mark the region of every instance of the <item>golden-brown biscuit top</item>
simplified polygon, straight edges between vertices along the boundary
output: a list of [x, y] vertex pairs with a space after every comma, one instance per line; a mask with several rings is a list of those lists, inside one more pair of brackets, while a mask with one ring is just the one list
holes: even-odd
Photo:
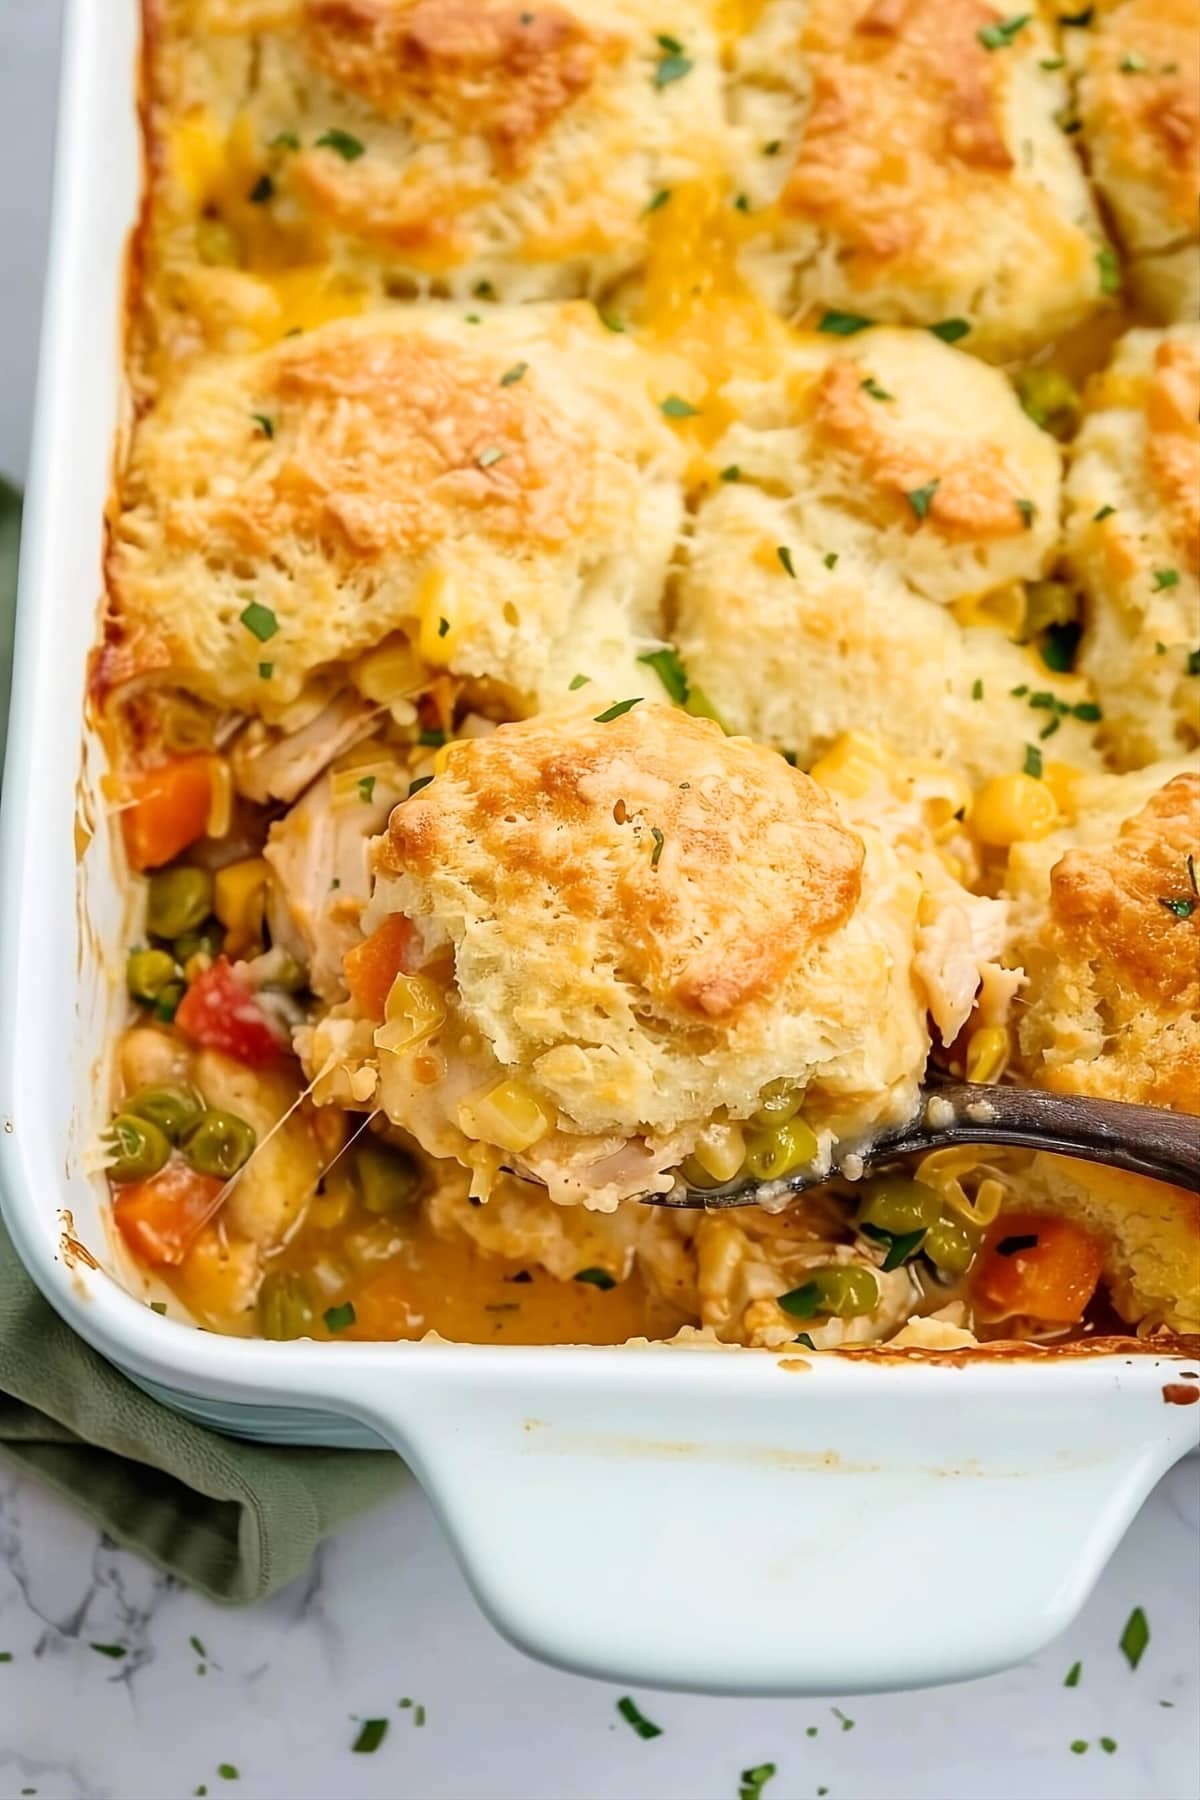
[[1179, 555], [1194, 572], [1200, 572], [1200, 340], [1167, 338], [1155, 350], [1152, 374], [1146, 385], [1143, 400], [1146, 425], [1145, 460], [1148, 479]]
[[654, 999], [698, 1020], [724, 1020], [777, 985], [805, 952], [848, 920], [859, 898], [863, 847], [816, 785], [775, 754], [666, 707], [639, 705], [616, 718], [581, 717], [569, 731], [534, 720], [502, 728], [486, 739], [457, 743], [434, 786], [395, 809], [379, 862], [382, 873], [410, 872], [420, 882], [448, 863], [466, 875], [480, 902], [508, 931], [556, 934], [569, 971], [577, 929], [599, 927], [633, 981]]

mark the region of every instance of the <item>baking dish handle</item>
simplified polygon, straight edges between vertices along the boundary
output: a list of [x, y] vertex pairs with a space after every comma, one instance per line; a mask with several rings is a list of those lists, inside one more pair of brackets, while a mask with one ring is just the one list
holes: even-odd
[[847, 1693], [961, 1680], [1010, 1666], [1043, 1646], [1069, 1624], [1148, 1491], [1197, 1436], [1200, 1408], [1163, 1405], [1161, 1376], [1124, 1383], [1095, 1369], [842, 1368], [789, 1376], [767, 1358], [766, 1383], [793, 1382], [795, 1406], [782, 1409], [756, 1369], [738, 1394], [739, 1359], [684, 1351], [641, 1358], [646, 1380], [562, 1382], [526, 1362], [527, 1382], [435, 1382], [406, 1393], [394, 1374], [353, 1409], [397, 1445], [430, 1494], [484, 1611], [517, 1646], [558, 1665], [623, 1683], [758, 1694]]

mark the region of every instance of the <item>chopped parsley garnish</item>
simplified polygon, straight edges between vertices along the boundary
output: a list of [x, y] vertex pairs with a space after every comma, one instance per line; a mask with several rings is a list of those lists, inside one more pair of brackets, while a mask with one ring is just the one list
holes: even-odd
[[816, 1281], [810, 1281], [777, 1297], [777, 1304], [791, 1316], [804, 1319], [813, 1318], [817, 1313], [820, 1297], [820, 1290]]
[[955, 316], [932, 325], [928, 329], [937, 337], [947, 343], [954, 343], [970, 333], [971, 325], [967, 320]]
[[1017, 498], [1015, 502], [1015, 506], [1023, 521], [1025, 529], [1032, 529], [1037, 509], [1035, 503], [1026, 498]]
[[940, 484], [940, 478], [935, 478], [920, 488], [907, 492], [906, 497], [917, 519], [922, 520], [927, 516], [931, 502]]
[[240, 615], [240, 621], [251, 634], [261, 642], [266, 642], [275, 635], [279, 628], [275, 614], [271, 609], [256, 601], [251, 601]]
[[1159, 897], [1159, 904], [1179, 919], [1187, 919], [1192, 916], [1196, 908], [1196, 901], [1187, 897]]
[[260, 429], [264, 437], [273, 440], [275, 432], [274, 423], [270, 416], [258, 413], [252, 413], [251, 416]]
[[1037, 1234], [1016, 1234], [1003, 1238], [996, 1246], [996, 1254], [1006, 1258], [1014, 1256], [1027, 1249], [1035, 1248], [1039, 1241]]
[[520, 381], [528, 370], [528, 363], [524, 361], [518, 361], [503, 373], [500, 379], [499, 386], [506, 387], [512, 385]]
[[1048, 625], [1039, 648], [1043, 663], [1053, 671], [1063, 673], [1073, 671], [1082, 629], [1076, 621]]
[[670, 54], [682, 54], [684, 47], [683, 43], [668, 33], [657, 33], [656, 41], [664, 51]]
[[207, 1657], [207, 1652], [201, 1640], [194, 1634], [189, 1637], [189, 1645], [196, 1654], [201, 1657]]
[[583, 674], [575, 674], [568, 685], [568, 691], [575, 691], [585, 685], [590, 683], [591, 678]]
[[1129, 51], [1121, 58], [1118, 64], [1119, 71], [1123, 73], [1133, 73], [1146, 72], [1148, 65], [1146, 58], [1136, 51]]
[[650, 667], [655, 671], [672, 701], [679, 705], [684, 705], [688, 699], [689, 685], [686, 670], [676, 651], [671, 646], [639, 655], [638, 661]]
[[837, 1706], [833, 1706], [831, 1710], [833, 1714], [841, 1723], [843, 1732], [853, 1729], [855, 1725], [855, 1721], [847, 1717]]
[[1116, 512], [1116, 508], [1110, 504], [1104, 504], [1093, 516], [1094, 522], [1101, 522], [1105, 519], [1111, 516]]
[[227, 1762], [223, 1762], [218, 1765], [217, 1772], [221, 1779], [231, 1781], [240, 1779], [239, 1772], [236, 1766]]
[[1036, 779], [1041, 779], [1043, 775], [1043, 763], [1042, 752], [1036, 746], [1027, 744], [1025, 748], [1025, 754], [1022, 772]]
[[116, 1660], [124, 1658], [128, 1653], [127, 1647], [121, 1644], [93, 1642], [88, 1645], [95, 1652], [111, 1659]]
[[263, 204], [267, 202], [274, 196], [275, 190], [274, 182], [270, 174], [264, 172], [257, 180], [249, 191], [247, 197], [250, 202], [256, 204]]
[[1195, 855], [1189, 852], [1185, 859], [1185, 867], [1193, 894], [1200, 896], [1200, 887], [1198, 881]]
[[340, 128], [334, 127], [328, 130], [316, 140], [317, 147], [327, 147], [334, 151], [347, 162], [355, 161], [365, 153], [365, 146], [358, 138]]
[[1087, 1741], [1076, 1739], [1071, 1742], [1070, 1749], [1074, 1754], [1080, 1755], [1086, 1753], [1089, 1747]]
[[667, 204], [671, 197], [672, 190], [667, 187], [656, 191], [647, 204], [645, 211], [648, 214], [655, 212]]
[[1069, 1670], [1064, 1680], [1063, 1685], [1070, 1688], [1076, 1687], [1079, 1683], [1082, 1669], [1081, 1661], [1076, 1661]]
[[438, 621], [437, 630], [437, 634], [440, 639], [444, 638], [448, 635], [450, 628], [449, 620], [443, 616], [440, 616]]
[[831, 571], [836, 568], [839, 558], [837, 552], [827, 552], [823, 558], [823, 564], [826, 569]]
[[418, 745], [429, 748], [440, 748], [444, 746], [447, 740], [445, 731], [435, 727], [425, 727], [420, 730], [417, 740]]
[[589, 1267], [577, 1272], [574, 1277], [575, 1280], [595, 1287], [603, 1291], [611, 1289], [617, 1285], [615, 1278], [605, 1269], [598, 1267]]
[[1062, 69], [1065, 65], [1065, 59], [1061, 57], [1039, 59], [1039, 66], [1042, 70], [1050, 72]]
[[1063, 26], [1068, 27], [1086, 28], [1091, 22], [1094, 15], [1094, 8], [1090, 6], [1075, 14], [1058, 15], [1058, 23]]
[[766, 1783], [774, 1777], [777, 1771], [776, 1765], [771, 1762], [766, 1762], [741, 1771], [738, 1800], [760, 1800]]
[[649, 1740], [662, 1735], [662, 1729], [644, 1716], [631, 1697], [623, 1696], [616, 1702], [616, 1708], [619, 1714], [641, 1738]]
[[0, 1664], [5, 1664], [10, 1663], [14, 1660], [12, 1652], [4, 1651], [0, 1653]]
[[[811, 1351], [816, 1352], [817, 1348], [810, 1334], [806, 1332], [798, 1333], [794, 1338], [792, 1342], [802, 1345]], [[815, 1728], [810, 1728], [810, 1730], [815, 1736]]]
[[495, 289], [490, 280], [482, 279], [474, 285], [472, 291], [476, 298], [495, 300]]
[[1180, 577], [1178, 571], [1172, 567], [1153, 570], [1153, 590], [1157, 592], [1172, 588], [1178, 585]]
[[594, 722], [605, 723], [610, 722], [629, 712], [636, 706], [641, 703], [644, 697], [638, 696], [614, 704], [599, 715], [595, 716]]
[[740, 466], [734, 464], [728, 466], [720, 471], [720, 480], [724, 482], [736, 482], [740, 480], [741, 476]]
[[1095, 253], [1101, 293], [1107, 296], [1113, 296], [1120, 292], [1121, 286], [1120, 268], [1114, 251], [1106, 245]]
[[817, 327], [818, 332], [841, 336], [849, 336], [871, 327], [874, 321], [864, 316], [836, 310], [826, 310], [819, 321]]
[[751, 209], [749, 198], [745, 193], [740, 193], [735, 196], [733, 203], [734, 208], [744, 213], [749, 213]]
[[683, 45], [677, 40], [660, 35], [657, 41], [665, 53], [657, 64], [654, 75], [654, 87], [661, 89], [685, 77], [693, 67], [693, 61], [683, 54]]
[[651, 835], [654, 841], [654, 847], [650, 859], [650, 866], [653, 871], [657, 869], [665, 842], [664, 834], [658, 826], [651, 826]]
[[356, 1320], [356, 1311], [352, 1302], [348, 1301], [326, 1309], [323, 1314], [323, 1320], [326, 1327], [331, 1333], [338, 1334], [352, 1326]]
[[1056, 733], [1061, 728], [1061, 717], [1056, 712], [1038, 734], [1040, 741], [1044, 741]]
[[626, 328], [624, 322], [616, 315], [607, 311], [601, 311], [599, 315], [602, 323], [612, 333], [623, 333]]
[[273, 678], [274, 666], [273, 662], [267, 661], [260, 661], [258, 665], [258, 672], [260, 679], [267, 680]]
[[791, 550], [788, 546], [777, 546], [776, 553], [779, 562], [790, 578], [797, 579]]
[[680, 419], [698, 416], [700, 409], [695, 406], [685, 399], [675, 394], [670, 394], [660, 403], [660, 409], [667, 418]]
[[918, 1251], [926, 1234], [926, 1228], [920, 1228], [904, 1233], [894, 1233], [884, 1228], [865, 1222], [861, 1227], [863, 1234], [888, 1248], [882, 1266], [883, 1272], [892, 1272], [911, 1259]]
[[481, 470], [485, 470], [493, 466], [503, 459], [506, 453], [501, 447], [494, 445], [489, 445], [474, 458], [477, 465]]
[[1070, 707], [1070, 712], [1076, 719], [1086, 722], [1098, 722], [1102, 717], [1102, 711], [1099, 705], [1093, 702], [1079, 702]]
[[777, 155], [782, 147], [782, 140], [776, 139], [765, 143], [762, 147], [762, 154], [769, 156], [773, 156]]
[[860, 381], [860, 386], [873, 398], [879, 401], [888, 401], [894, 398], [892, 394], [883, 388], [871, 375]]
[[1189, 652], [1186, 661], [1186, 671], [1188, 675], [1193, 676], [1200, 675], [1200, 648]]
[[1100, 1746], [1106, 1754], [1114, 1754], [1118, 1747], [1117, 1741], [1108, 1736], [1104, 1736], [1099, 1739]]
[[357, 786], [359, 797], [366, 805], [372, 801], [377, 778], [373, 775], [367, 775], [359, 779]]
[[1013, 16], [1006, 20], [979, 28], [976, 34], [978, 41], [989, 50], [996, 50], [1011, 45], [1016, 36], [1029, 24], [1031, 15], [1027, 13]]
[[270, 148], [298, 150], [301, 148], [300, 137], [292, 130], [281, 130], [270, 142]]
[[407, 798], [411, 798], [431, 783], [434, 778], [431, 774], [415, 778], [410, 783]]
[[982, 700], [984, 693], [984, 688], [982, 678], [976, 678], [972, 685], [971, 694], [972, 700]]
[[387, 1734], [389, 1726], [388, 1720], [381, 1718], [372, 1718], [363, 1721], [351, 1748], [354, 1753], [365, 1754], [374, 1753], [380, 1746]]

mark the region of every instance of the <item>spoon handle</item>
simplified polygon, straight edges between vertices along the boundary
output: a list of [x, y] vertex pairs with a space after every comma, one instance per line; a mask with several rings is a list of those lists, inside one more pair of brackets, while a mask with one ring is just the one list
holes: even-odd
[[1172, 1183], [1193, 1192], [1200, 1192], [1200, 1117], [1124, 1102], [1048, 1092], [1040, 1089], [948, 1082], [931, 1089], [919, 1118], [873, 1145], [869, 1160], [958, 1144], [1008, 1145], [1070, 1155]]

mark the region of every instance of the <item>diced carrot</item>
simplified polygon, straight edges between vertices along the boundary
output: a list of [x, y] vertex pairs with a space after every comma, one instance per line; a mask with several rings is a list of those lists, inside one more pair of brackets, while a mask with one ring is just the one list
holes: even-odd
[[172, 1160], [154, 1175], [143, 1180], [122, 1184], [115, 1191], [113, 1207], [116, 1224], [133, 1253], [145, 1264], [180, 1264], [192, 1243], [214, 1213], [223, 1184], [219, 1178], [201, 1174], [180, 1160]]
[[136, 770], [126, 775], [126, 789], [132, 802], [121, 814], [127, 857], [135, 870], [155, 869], [169, 861], [205, 833], [212, 801], [215, 757], [206, 753], [189, 754], [152, 767]]
[[1027, 1317], [1050, 1323], [1067, 1324], [1079, 1321], [1096, 1288], [1103, 1268], [1103, 1252], [1096, 1239], [1079, 1224], [1067, 1219], [1029, 1213], [1003, 1213], [990, 1228], [973, 1280], [974, 1297], [981, 1312], [990, 1318]]
[[417, 933], [410, 920], [402, 914], [390, 914], [370, 936], [345, 954], [343, 964], [346, 983], [354, 1002], [365, 1017], [378, 1021], [384, 1020], [387, 997], [397, 973], [412, 971], [412, 960]]

